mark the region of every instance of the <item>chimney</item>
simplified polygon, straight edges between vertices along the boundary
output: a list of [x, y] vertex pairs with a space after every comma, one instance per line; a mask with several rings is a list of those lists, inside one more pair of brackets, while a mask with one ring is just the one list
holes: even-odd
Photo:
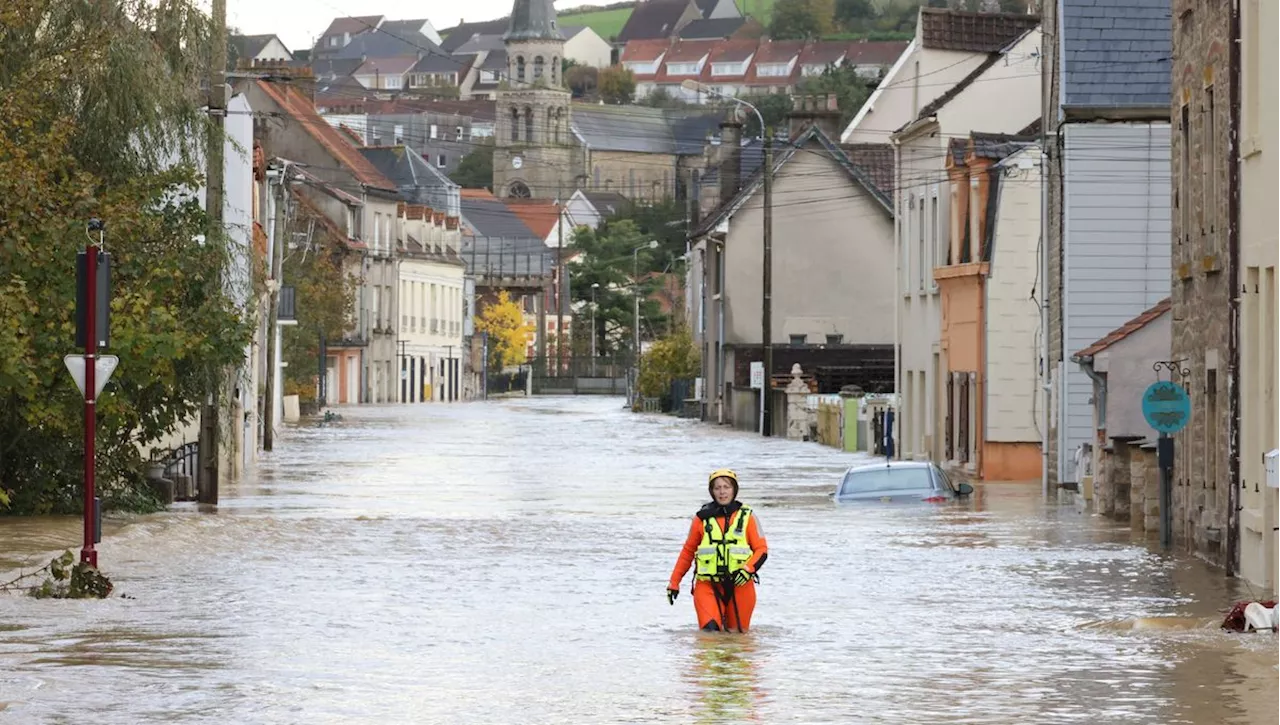
[[741, 187], [741, 141], [743, 124], [736, 121], [727, 120], [720, 123], [721, 135], [721, 159], [719, 168], [720, 180], [720, 204], [725, 203], [735, 195]]
[[841, 134], [840, 122], [841, 116], [838, 106], [838, 100], [836, 94], [827, 94], [823, 96], [804, 95], [796, 97], [794, 109], [788, 114], [789, 128], [789, 135], [793, 138], [810, 126], [816, 126], [832, 140], [837, 141]]

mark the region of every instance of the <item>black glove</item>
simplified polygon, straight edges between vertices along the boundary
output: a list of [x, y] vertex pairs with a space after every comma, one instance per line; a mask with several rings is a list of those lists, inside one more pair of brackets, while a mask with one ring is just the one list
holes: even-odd
[[749, 581], [759, 582], [759, 576], [753, 572], [749, 572], [745, 569], [741, 569], [736, 572], [734, 579], [735, 586], [743, 586]]
[[667, 597], [669, 604], [674, 605], [679, 593], [678, 589], [673, 589], [667, 588]]

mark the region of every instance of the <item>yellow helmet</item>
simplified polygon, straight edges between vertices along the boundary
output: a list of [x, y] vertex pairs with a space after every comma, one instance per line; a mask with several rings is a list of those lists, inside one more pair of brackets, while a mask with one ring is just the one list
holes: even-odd
[[739, 483], [737, 475], [733, 470], [727, 469], [718, 469], [710, 474], [708, 481], [708, 492], [714, 499], [714, 482], [720, 478], [728, 478], [732, 483], [735, 499], [739, 491]]

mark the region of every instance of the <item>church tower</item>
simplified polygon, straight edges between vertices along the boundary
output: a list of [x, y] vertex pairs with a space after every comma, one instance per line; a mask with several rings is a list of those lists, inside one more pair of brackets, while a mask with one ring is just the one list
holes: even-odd
[[508, 61], [506, 75], [496, 95], [496, 111], [493, 192], [498, 197], [551, 198], [572, 193], [577, 175], [570, 129], [570, 95], [563, 77], [564, 41], [551, 0], [515, 0], [509, 27], [503, 37]]

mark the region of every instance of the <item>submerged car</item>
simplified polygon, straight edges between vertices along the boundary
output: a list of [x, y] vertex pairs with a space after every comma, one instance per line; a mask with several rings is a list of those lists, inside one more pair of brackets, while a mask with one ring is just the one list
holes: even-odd
[[886, 503], [905, 503], [909, 502], [942, 503], [949, 502], [973, 493], [973, 487], [967, 483], [954, 484], [943, 470], [931, 462], [899, 461], [888, 461], [880, 463], [855, 466], [848, 469], [833, 495], [837, 502], [880, 501]]

